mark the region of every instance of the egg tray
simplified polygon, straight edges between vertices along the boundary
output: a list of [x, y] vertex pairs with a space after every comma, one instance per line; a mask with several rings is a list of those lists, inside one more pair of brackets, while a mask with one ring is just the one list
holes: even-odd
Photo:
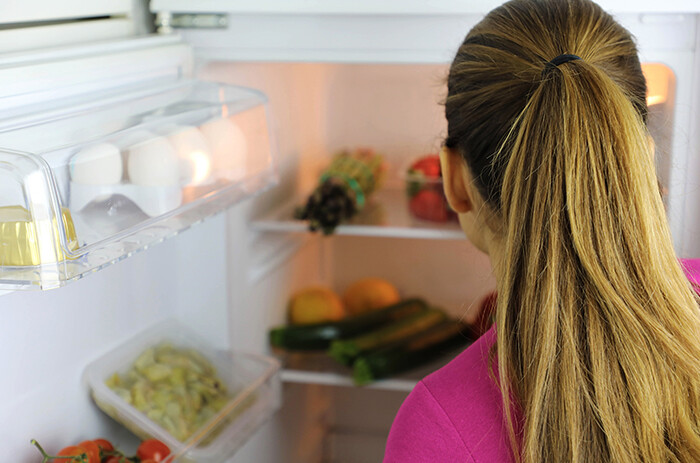
[[70, 182], [70, 209], [76, 211], [82, 210], [91, 203], [106, 201], [115, 195], [120, 195], [130, 200], [148, 216], [155, 217], [175, 209], [181, 205], [183, 196], [181, 186], [152, 186], [128, 184], [98, 185], [89, 185]]
[[4, 246], [17, 250], [11, 260], [0, 255], [0, 290], [57, 288], [119, 261], [177, 234], [236, 203], [268, 189], [277, 182], [274, 147], [269, 128], [266, 96], [259, 91], [224, 84], [186, 80], [176, 80], [147, 86], [125, 87], [112, 94], [94, 94], [60, 100], [36, 113], [27, 114], [10, 130], [0, 131], [0, 190], [0, 231]]

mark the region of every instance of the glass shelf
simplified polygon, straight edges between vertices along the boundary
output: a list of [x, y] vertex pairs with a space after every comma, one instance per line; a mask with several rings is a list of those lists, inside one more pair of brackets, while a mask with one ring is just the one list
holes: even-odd
[[91, 94], [38, 107], [26, 106], [0, 119], [0, 289], [48, 289], [58, 287], [118, 261], [176, 234], [243, 199], [262, 191], [277, 182], [266, 112], [266, 97], [258, 91], [208, 82], [171, 80], [154, 82], [147, 86], [127, 87], [111, 93]]
[[[361, 212], [351, 221], [337, 227], [334, 234], [339, 235], [369, 236], [382, 237], [430, 239], [464, 239], [465, 235], [456, 222], [440, 223], [426, 221], [414, 218], [409, 212], [408, 200], [404, 191], [397, 189], [384, 189], [376, 192]], [[294, 209], [305, 203], [305, 198], [301, 197], [283, 205], [257, 220], [253, 221], [252, 228], [257, 231], [263, 231], [297, 233], [303, 233], [308, 231], [307, 222], [293, 219]]]
[[394, 377], [377, 381], [364, 386], [356, 386], [353, 381], [351, 368], [343, 366], [324, 353], [287, 353], [281, 354], [277, 357], [283, 365], [281, 372], [281, 381], [293, 383], [316, 384], [330, 386], [357, 387], [386, 390], [410, 392], [421, 379], [445, 365], [467, 347], [465, 347], [446, 354], [431, 362]]

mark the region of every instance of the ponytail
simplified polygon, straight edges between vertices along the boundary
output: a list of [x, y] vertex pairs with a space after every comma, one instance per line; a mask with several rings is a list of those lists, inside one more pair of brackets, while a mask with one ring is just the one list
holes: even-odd
[[[655, 175], [655, 169], [645, 124], [644, 86], [635, 47], [628, 32], [588, 0], [513, 1], [495, 10], [469, 33], [450, 70], [446, 108], [449, 142], [462, 152], [479, 189], [497, 218], [494, 225], [504, 246], [503, 261], [493, 263], [500, 269], [496, 320], [499, 381], [506, 410], [521, 409], [522, 423], [505, 414], [516, 459], [525, 462], [700, 462], [700, 311], [694, 294], [674, 254]], [[544, 63], [563, 52], [576, 54], [582, 58], [552, 66]], [[490, 119], [479, 105], [492, 103]]]

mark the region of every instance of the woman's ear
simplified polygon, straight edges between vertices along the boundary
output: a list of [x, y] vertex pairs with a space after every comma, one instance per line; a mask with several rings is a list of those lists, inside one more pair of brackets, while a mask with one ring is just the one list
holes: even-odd
[[443, 147], [440, 153], [440, 158], [443, 180], [443, 188], [449, 204], [452, 209], [458, 213], [465, 213], [473, 210], [473, 203], [468, 185], [469, 180], [465, 164], [461, 156], [456, 150], [445, 147]]

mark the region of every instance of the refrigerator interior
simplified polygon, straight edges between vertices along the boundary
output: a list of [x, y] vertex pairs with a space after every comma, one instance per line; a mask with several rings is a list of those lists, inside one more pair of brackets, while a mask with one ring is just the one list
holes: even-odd
[[[228, 284], [229, 289], [231, 341], [234, 347], [268, 351], [267, 329], [285, 323], [287, 300], [294, 291], [313, 284], [322, 284], [341, 292], [356, 279], [371, 276], [384, 278], [396, 284], [402, 296], [419, 296], [459, 317], [468, 305], [476, 302], [494, 287], [487, 258], [457, 234], [457, 239], [434, 239], [354, 236], [321, 237], [316, 235], [252, 231], [250, 225], [263, 212], [293, 198], [299, 198], [312, 189], [333, 152], [344, 148], [371, 147], [382, 153], [391, 169], [384, 189], [395, 189], [403, 196], [401, 173], [411, 159], [438, 150], [444, 128], [441, 104], [446, 65], [366, 65], [291, 63], [210, 63], [198, 71], [199, 78], [258, 87], [268, 95], [278, 153], [281, 185], [243, 207], [247, 213], [228, 213], [228, 262], [244, 264], [229, 267]], [[324, 461], [379, 461], [391, 420], [410, 388], [365, 389], [329, 384], [323, 385], [303, 376], [285, 384], [283, 408], [272, 421], [237, 454], [233, 461], [305, 462]], [[380, 205], [384, 207], [406, 207], [406, 203]]]
[[[246, 263], [228, 271], [231, 343], [242, 348], [268, 351], [267, 330], [285, 322], [287, 300], [294, 291], [313, 284], [322, 284], [341, 292], [356, 279], [370, 276], [384, 278], [396, 284], [402, 296], [421, 296], [458, 317], [495, 287], [487, 257], [462, 238], [432, 239], [427, 235], [421, 237], [340, 235], [326, 238], [315, 235], [251, 230], [248, 222], [255, 222], [263, 212], [295, 197], [297, 205], [315, 185], [319, 175], [333, 153], [345, 148], [372, 147], [384, 155], [391, 168], [385, 189], [398, 191], [401, 196], [404, 185], [401, 174], [412, 158], [438, 151], [446, 127], [440, 102], [444, 96], [447, 65], [414, 64], [224, 63], [201, 64], [198, 74], [201, 78], [261, 88], [269, 97], [277, 139], [282, 185], [250, 203], [242, 215], [228, 213], [228, 263]], [[233, 461], [338, 462], [380, 462], [387, 434], [395, 414], [411, 387], [398, 385], [357, 388], [334, 377], [282, 373], [285, 383], [283, 408], [271, 422], [240, 451]], [[663, 87], [663, 97], [651, 107], [650, 128], [656, 141], [660, 170], [669, 169], [672, 140], [675, 80], [666, 66], [658, 65], [658, 76], [649, 77]], [[404, 202], [380, 204], [379, 214], [389, 214], [391, 208], [406, 207]]]
[[[34, 436], [50, 449], [102, 435], [131, 450], [137, 441], [93, 405], [81, 376], [84, 365], [150, 324], [167, 317], [176, 317], [210, 339], [216, 347], [268, 353], [267, 329], [285, 322], [286, 302], [294, 291], [317, 282], [341, 291], [356, 279], [367, 276], [383, 277], [396, 284], [403, 296], [419, 295], [457, 316], [495, 287], [487, 259], [464, 239], [385, 236], [338, 236], [327, 238], [307, 234], [261, 231], [250, 226], [263, 214], [310, 191], [333, 153], [342, 148], [371, 147], [382, 153], [392, 168], [385, 188], [403, 190], [401, 173], [412, 158], [437, 151], [445, 131], [440, 102], [444, 96], [445, 64], [357, 64], [217, 62], [199, 64], [199, 78], [258, 88], [268, 95], [281, 182], [275, 188], [150, 249], [60, 289], [43, 292], [14, 292], [2, 295], [5, 319], [0, 330], [5, 348], [0, 358], [6, 380], [0, 383], [0, 433], [16, 461], [37, 461], [37, 453], [27, 442]], [[234, 456], [232, 462], [379, 462], [390, 423], [408, 390], [405, 386], [354, 388], [332, 377], [296, 376], [284, 383], [283, 409]], [[666, 101], [652, 107], [651, 129], [656, 141], [661, 176], [672, 167], [676, 84], [670, 77]], [[383, 208], [406, 207], [400, 201]], [[686, 97], [690, 83], [681, 82]]]

